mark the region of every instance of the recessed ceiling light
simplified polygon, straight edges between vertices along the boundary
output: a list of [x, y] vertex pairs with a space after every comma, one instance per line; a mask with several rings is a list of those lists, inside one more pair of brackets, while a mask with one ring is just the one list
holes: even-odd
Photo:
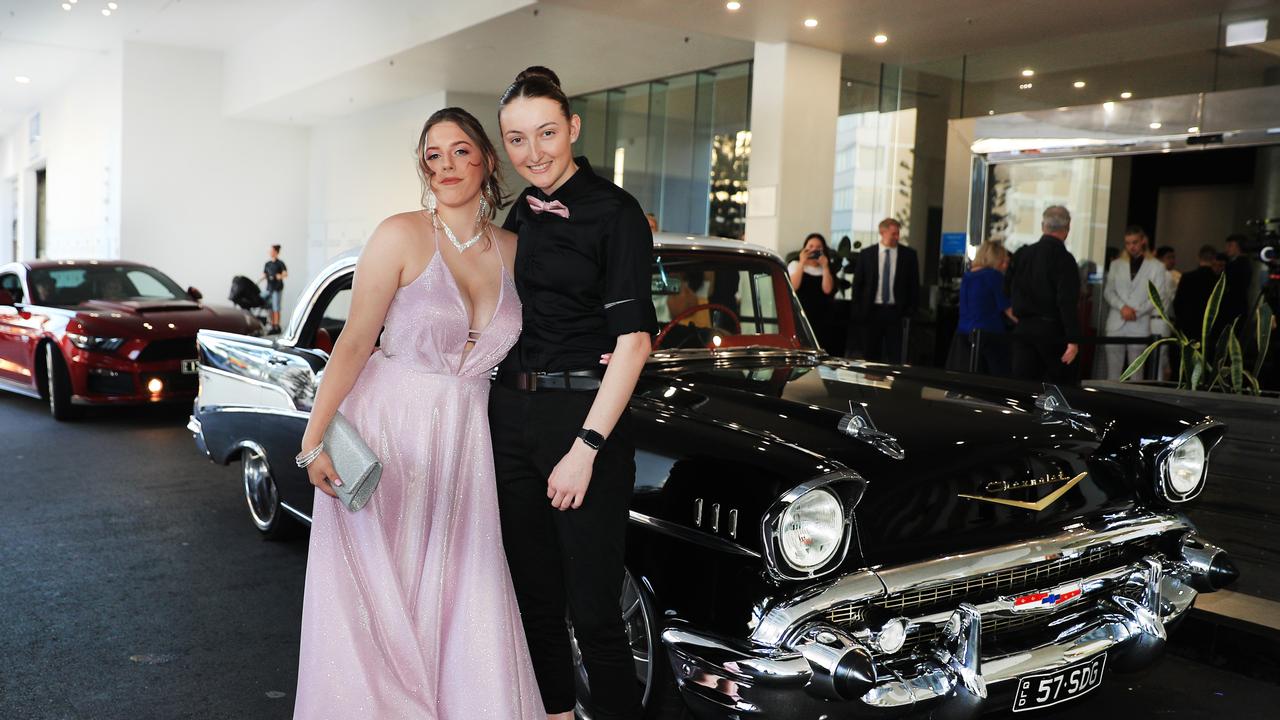
[[1067, 106], [1061, 106], [1056, 109], [1059, 111], [1066, 111], [1070, 108]]
[[115, 2], [109, 2], [108, 1], [107, 6], [109, 9], [114, 11], [118, 9], [118, 4]]
[[818, 24], [818, 20], [814, 18], [806, 18], [803, 24], [808, 28], [815, 28]]
[[67, 2], [63, 2], [61, 5], [62, 9], [68, 11], [72, 9], [72, 7], [71, 3]]
[[1114, 110], [1115, 106], [1115, 101], [1107, 101], [1102, 104], [1105, 111], [1110, 112]]
[[1033, 83], [1027, 82], [1029, 83], [1023, 83], [1019, 85], [1019, 90], [1025, 90], [1033, 88]]
[[994, 109], [990, 109], [987, 114], [990, 115], [994, 115], [995, 113]]
[[1125, 91], [1119, 94], [1122, 99], [1130, 99], [1133, 95], [1133, 93], [1128, 91]]
[[873, 37], [873, 41], [877, 44], [883, 45], [883, 44], [887, 43], [888, 39], [887, 35], [883, 33], [878, 33]]
[[731, 11], [738, 11], [741, 7], [741, 3], [734, 0], [730, 0], [732, 1], [726, 3], [726, 8]]
[[1200, 132], [1200, 128], [1197, 126], [1194, 126], [1187, 128], [1187, 132], [1191, 134], [1197, 134]]
[[1030, 77], [1034, 76], [1035, 72], [1033, 69], [1028, 68], [1021, 71], [1022, 76], [1026, 77]]
[[28, 76], [18, 75], [14, 77], [15, 82], [22, 84], [29, 84], [31, 81]]
[[1163, 123], [1159, 122], [1153, 122], [1149, 124], [1150, 129], [1156, 130], [1161, 128]]
[[101, 12], [105, 16], [110, 16], [111, 14], [111, 10], [107, 8], [103, 8]]
[[1073, 87], [1080, 89], [1086, 87], [1086, 81], [1076, 81], [1073, 83]]

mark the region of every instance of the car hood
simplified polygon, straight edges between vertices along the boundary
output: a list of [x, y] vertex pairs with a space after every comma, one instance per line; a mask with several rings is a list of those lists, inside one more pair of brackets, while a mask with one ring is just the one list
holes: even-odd
[[153, 337], [164, 336], [193, 336], [200, 328], [243, 333], [250, 328], [246, 313], [238, 309], [206, 305], [188, 300], [156, 301], [117, 301], [91, 300], [74, 307], [76, 317], [86, 334], [124, 334], [132, 336], [142, 334]]
[[[1171, 438], [1199, 420], [1174, 407], [1078, 390], [1063, 390], [1071, 406], [1091, 413], [1085, 424], [1069, 424], [1059, 415], [1045, 415], [1035, 403], [1044, 386], [1008, 381], [998, 384], [975, 376], [829, 359], [818, 362], [694, 362], [656, 372], [680, 390], [663, 392], [687, 411], [730, 422], [821, 455], [854, 470], [866, 480], [866, 489], [855, 513], [861, 552], [866, 565], [905, 562], [1014, 541], [1053, 531], [1083, 519], [1123, 511], [1139, 503], [1152, 475], [1136, 451], [1153, 437]], [[865, 409], [872, 423], [901, 449], [900, 457], [840, 431], [841, 420], [851, 412], [851, 403]], [[995, 501], [1042, 503], [1041, 509], [1027, 509]]]

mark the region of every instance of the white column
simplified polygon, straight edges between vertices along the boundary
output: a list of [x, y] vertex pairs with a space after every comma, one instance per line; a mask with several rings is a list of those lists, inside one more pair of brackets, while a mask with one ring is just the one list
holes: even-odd
[[799, 247], [805, 235], [811, 232], [829, 233], [831, 221], [841, 56], [837, 53], [789, 43], [756, 43], [753, 70], [749, 184], [750, 198], [746, 228], [746, 241], [779, 250], [782, 254]]

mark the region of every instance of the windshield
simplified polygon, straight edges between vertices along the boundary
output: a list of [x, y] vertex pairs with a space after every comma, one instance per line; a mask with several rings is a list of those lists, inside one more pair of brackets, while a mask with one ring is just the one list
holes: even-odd
[[794, 300], [783, 266], [768, 259], [726, 253], [659, 251], [655, 255], [652, 271], [652, 294], [660, 329], [654, 348], [660, 350], [765, 346], [786, 349], [816, 349], [816, 343]]
[[33, 269], [28, 278], [35, 303], [52, 306], [72, 307], [91, 300], [128, 301], [147, 301], [188, 300], [192, 298], [167, 276], [151, 268], [129, 265], [91, 265]]

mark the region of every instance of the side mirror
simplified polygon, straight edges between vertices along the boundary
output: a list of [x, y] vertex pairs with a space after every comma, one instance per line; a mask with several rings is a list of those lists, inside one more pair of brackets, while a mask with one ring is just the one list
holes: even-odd
[[201, 292], [197, 289], [193, 287], [188, 287], [187, 290], [188, 295], [194, 300], [198, 302], [198, 301], [202, 300], [203, 296]]
[[0, 289], [0, 306], [13, 306], [16, 304], [13, 296], [10, 291], [4, 289]]

